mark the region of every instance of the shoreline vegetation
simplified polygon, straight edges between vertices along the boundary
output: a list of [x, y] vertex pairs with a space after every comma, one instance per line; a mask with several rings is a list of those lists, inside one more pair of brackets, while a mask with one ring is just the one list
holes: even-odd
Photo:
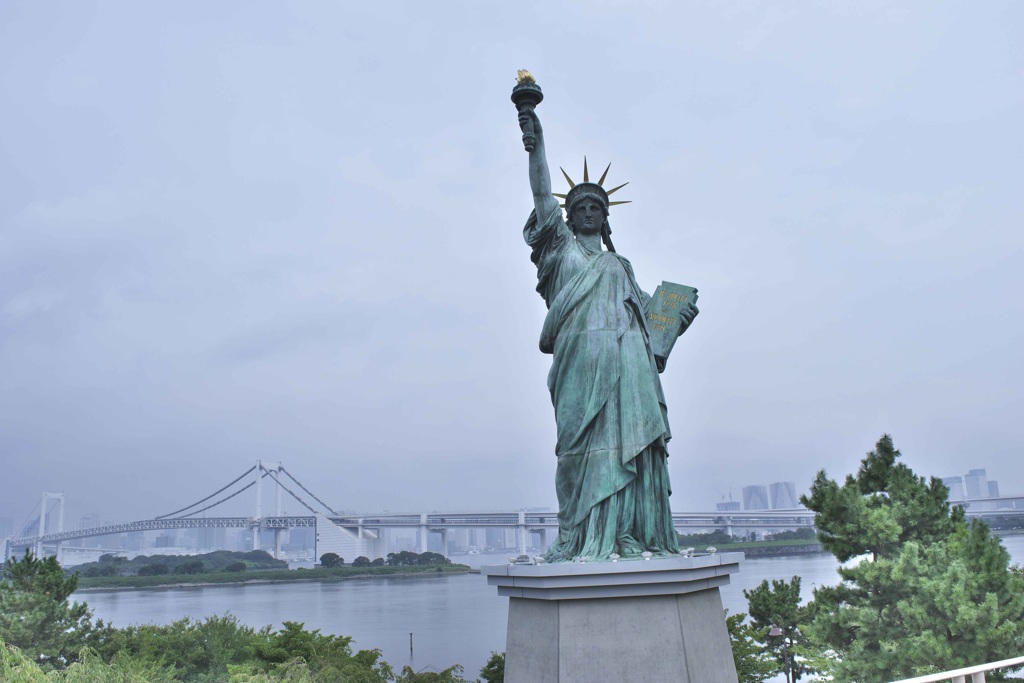
[[359, 556], [350, 565], [334, 553], [324, 554], [318, 567], [289, 569], [285, 561], [275, 559], [265, 551], [236, 552], [228, 551], [215, 551], [210, 553], [186, 556], [142, 555], [129, 559], [108, 554], [101, 557], [98, 562], [88, 563], [64, 570], [66, 576], [77, 575], [77, 592], [144, 589], [288, 582], [329, 582], [356, 578], [426, 576], [470, 572], [469, 566], [453, 563], [438, 553], [416, 553], [405, 551], [374, 560]]
[[240, 574], [232, 573], [180, 574], [157, 576], [138, 576], [80, 577], [77, 592], [91, 592], [159, 588], [171, 588], [302, 582], [327, 582], [361, 578], [433, 576], [444, 574], [464, 574], [472, 571], [469, 566], [457, 564], [446, 565], [399, 567], [358, 567], [306, 568], [275, 570], [257, 570]]
[[[815, 541], [756, 541], [754, 542], [742, 542], [726, 544], [715, 546], [718, 552], [744, 552], [747, 558], [813, 554], [827, 553], [821, 544]], [[695, 546], [695, 550], [702, 552], [706, 551], [707, 547]]]
[[815, 530], [810, 527], [791, 531], [784, 531], [773, 534], [762, 540], [749, 540], [742, 537], [730, 536], [720, 529], [712, 532], [686, 535], [680, 534], [678, 538], [681, 549], [692, 547], [696, 552], [705, 552], [712, 547], [719, 552], [744, 552], [747, 558], [813, 554], [826, 552], [817, 538]]

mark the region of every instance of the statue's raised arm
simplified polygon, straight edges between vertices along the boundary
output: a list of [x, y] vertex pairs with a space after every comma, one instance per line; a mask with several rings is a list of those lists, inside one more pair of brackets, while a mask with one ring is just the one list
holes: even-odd
[[529, 176], [536, 211], [538, 218], [546, 216], [557, 207], [557, 201], [552, 194], [551, 178], [547, 161], [542, 126], [536, 112], [536, 106], [544, 97], [529, 71], [520, 71], [512, 98], [517, 107], [520, 127], [523, 133], [524, 147], [529, 154]]

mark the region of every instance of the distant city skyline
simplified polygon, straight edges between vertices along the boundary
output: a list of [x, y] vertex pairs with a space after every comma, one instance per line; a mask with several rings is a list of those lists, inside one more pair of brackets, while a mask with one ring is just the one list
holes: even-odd
[[[755, 484], [739, 487], [742, 496], [740, 500], [725, 500], [725, 496], [711, 507], [716, 510], [765, 510], [799, 506], [799, 496], [810, 490], [799, 491], [794, 481], [776, 481], [769, 484]], [[971, 468], [963, 475], [953, 475], [940, 478], [950, 491], [949, 500], [953, 502], [967, 498], [983, 499], [1000, 496], [1001, 486], [998, 480], [988, 479], [987, 468]], [[78, 513], [72, 511], [65, 519], [65, 529], [74, 522], [77, 528], [87, 528], [101, 525], [90, 523], [98, 520], [105, 524], [132, 521], [148, 517], [120, 517], [92, 512]], [[17, 517], [0, 517], [0, 539], [19, 534]], [[235, 512], [223, 514], [248, 514], [253, 504], [248, 498], [237, 501], [238, 507]], [[290, 514], [306, 514], [300, 505], [286, 497], [285, 510]], [[371, 513], [388, 510], [346, 510], [346, 512]], [[521, 506], [525, 509], [551, 509], [551, 506]], [[38, 517], [38, 509], [27, 517], [22, 516], [27, 522]], [[454, 505], [450, 510], [459, 511], [470, 509], [463, 505]], [[698, 511], [700, 507], [690, 506], [680, 509]], [[394, 511], [397, 512], [417, 512], [415, 509]], [[59, 506], [50, 502], [51, 511]], [[1004, 495], [1017, 495], [1011, 490]], [[484, 511], [495, 508], [478, 508]], [[792, 500], [793, 505], [784, 505]]]

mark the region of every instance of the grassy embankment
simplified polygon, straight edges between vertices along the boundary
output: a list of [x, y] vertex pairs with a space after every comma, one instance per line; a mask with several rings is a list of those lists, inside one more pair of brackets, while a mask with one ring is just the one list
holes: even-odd
[[757, 541], [745, 541], [729, 535], [720, 529], [712, 532], [686, 535], [680, 533], [678, 540], [681, 548], [693, 547], [696, 551], [703, 551], [712, 545], [720, 552], [745, 552], [748, 557], [810, 554], [824, 552], [817, 540], [815, 530], [808, 528], [795, 530], [779, 532], [767, 540]]
[[[779, 541], [759, 541], [718, 544], [713, 544], [719, 552], [744, 552], [748, 557], [794, 555], [811, 554], [824, 552], [821, 545], [815, 541], [799, 540], [781, 540]], [[698, 551], [705, 551], [709, 544], [702, 545], [698, 544], [693, 546]]]

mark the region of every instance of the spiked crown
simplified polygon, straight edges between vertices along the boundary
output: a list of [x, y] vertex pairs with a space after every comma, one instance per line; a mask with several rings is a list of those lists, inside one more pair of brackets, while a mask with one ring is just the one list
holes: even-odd
[[603, 185], [610, 168], [610, 162], [596, 183], [590, 182], [586, 156], [584, 160], [583, 182], [575, 183], [564, 170], [559, 167], [570, 187], [568, 194], [552, 193], [557, 197], [564, 200], [563, 206], [570, 214], [574, 204], [582, 198], [587, 197], [600, 201], [606, 209], [611, 206], [629, 203], [629, 201], [610, 201], [609, 196], [629, 183], [627, 182], [606, 191]]

